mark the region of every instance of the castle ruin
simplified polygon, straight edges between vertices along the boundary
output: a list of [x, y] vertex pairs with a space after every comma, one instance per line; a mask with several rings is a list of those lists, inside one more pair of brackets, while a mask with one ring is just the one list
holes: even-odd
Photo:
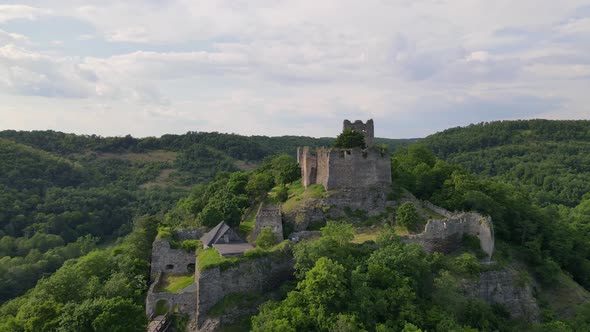
[[313, 150], [308, 147], [298, 148], [297, 155], [297, 160], [301, 168], [303, 184], [306, 188], [313, 184], [322, 184], [326, 190], [346, 188], [367, 188], [371, 187], [386, 188], [391, 187], [391, 160], [388, 152], [374, 146], [374, 127], [372, 118], [365, 123], [359, 120], [353, 123], [344, 119], [343, 130], [349, 129], [363, 134], [367, 149], [356, 148], [346, 149], [324, 147]]

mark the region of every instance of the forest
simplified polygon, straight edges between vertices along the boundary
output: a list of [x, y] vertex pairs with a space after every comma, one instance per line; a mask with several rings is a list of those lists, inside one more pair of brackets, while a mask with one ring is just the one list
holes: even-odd
[[[271, 191], [273, 199], [284, 201], [288, 184], [298, 182], [299, 172], [293, 156], [298, 145], [331, 145], [335, 139], [327, 138], [243, 136], [228, 134], [194, 132], [151, 138], [81, 136], [50, 131], [36, 132], [2, 131], [0, 139], [0, 189], [0, 331], [143, 331], [146, 324], [143, 305], [149, 277], [149, 252], [156, 234], [170, 228], [199, 225], [212, 226], [221, 218], [236, 226], [246, 209]], [[497, 238], [497, 261], [524, 263], [542, 286], [549, 288], [566, 273], [586, 289], [590, 289], [590, 204], [587, 151], [590, 146], [590, 123], [586, 121], [556, 121], [534, 120], [490, 123], [451, 129], [419, 140], [377, 140], [392, 152], [393, 193], [400, 196], [406, 191], [450, 210], [474, 210], [492, 216]], [[352, 243], [352, 225], [340, 222], [327, 222], [318, 241], [300, 243], [293, 248], [297, 280], [281, 288], [283, 299], [266, 302], [247, 325], [254, 331], [577, 331], [590, 331], [590, 305], [581, 305], [566, 317], [544, 307], [541, 325], [532, 326], [508, 319], [504, 309], [461, 296], [457, 290], [457, 281], [478, 274], [477, 251], [468, 250], [449, 257], [424, 252], [420, 247], [402, 244], [388, 227], [373, 242]]]

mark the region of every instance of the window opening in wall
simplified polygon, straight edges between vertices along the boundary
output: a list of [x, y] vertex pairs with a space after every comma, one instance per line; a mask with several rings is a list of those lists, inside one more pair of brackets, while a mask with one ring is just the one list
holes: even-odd
[[169, 312], [170, 308], [170, 306], [167, 300], [161, 299], [163, 300], [159, 300], [156, 304], [156, 310], [155, 314], [158, 315], [163, 315]]
[[190, 273], [194, 273], [195, 271], [195, 264], [191, 263], [192, 264], [188, 264], [187, 267], [187, 271]]
[[165, 268], [166, 270], [170, 270], [174, 269], [174, 265], [173, 264], [169, 264], [165, 266]]

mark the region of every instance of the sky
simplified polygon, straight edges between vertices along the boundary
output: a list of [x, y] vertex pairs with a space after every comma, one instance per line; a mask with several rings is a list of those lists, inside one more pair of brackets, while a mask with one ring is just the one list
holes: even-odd
[[0, 1], [0, 129], [33, 130], [49, 129], [83, 134], [151, 136], [192, 131], [213, 131], [254, 135], [279, 135], [334, 136], [341, 130], [342, 120], [374, 119], [376, 136], [392, 138], [422, 137], [447, 128], [488, 121], [537, 118], [556, 119], [590, 119], [590, 0], [312, 0], [142, 0], [95, 0]]

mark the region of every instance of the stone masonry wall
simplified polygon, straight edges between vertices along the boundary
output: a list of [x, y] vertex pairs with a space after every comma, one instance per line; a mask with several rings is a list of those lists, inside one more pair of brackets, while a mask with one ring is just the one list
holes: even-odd
[[366, 145], [370, 147], [373, 145], [374, 137], [374, 123], [372, 119], [370, 119], [365, 123], [359, 120], [357, 120], [353, 123], [348, 120], [344, 120], [343, 125], [343, 130], [350, 129], [362, 133], [364, 137]]
[[182, 293], [170, 293], [166, 292], [156, 293], [154, 291], [163, 273], [159, 273], [149, 289], [146, 299], [146, 316], [149, 317], [155, 313], [157, 303], [162, 300], [166, 301], [170, 312], [173, 312], [174, 308], [177, 307], [179, 312], [184, 314], [193, 315], [195, 314], [197, 305], [196, 292], [196, 288]]
[[280, 205], [276, 205], [272, 204], [268, 205], [264, 205], [264, 203], [261, 203], [257, 212], [256, 217], [253, 233], [253, 239], [257, 239], [259, 234], [265, 227], [269, 227], [279, 242], [284, 239], [283, 234], [282, 220], [281, 213]]
[[328, 180], [324, 185], [325, 189], [328, 190], [339, 188], [365, 188], [373, 186], [388, 187], [391, 185], [391, 162], [388, 154], [383, 154], [376, 149], [371, 149], [363, 150], [356, 148], [354, 149], [332, 149], [329, 154], [329, 176]]
[[373, 186], [384, 187], [389, 187], [391, 184], [391, 162], [388, 154], [375, 149], [360, 150], [360, 148], [350, 149], [317, 148], [313, 154], [307, 146], [298, 152], [302, 173], [303, 185], [306, 187], [315, 183], [322, 184], [326, 190], [342, 188], [365, 188]]
[[294, 263], [293, 258], [285, 254], [280, 257], [274, 256], [267, 256], [252, 260], [243, 261], [222, 271], [219, 267], [196, 272], [198, 297], [197, 312], [197, 325], [198, 331], [204, 331], [204, 325], [207, 320], [207, 313], [215, 304], [231, 293], [260, 293], [276, 289], [279, 286], [285, 281], [293, 278], [293, 269]]
[[437, 251], [447, 253], [460, 247], [462, 243], [462, 239], [464, 234], [472, 235], [478, 237], [480, 241], [481, 249], [491, 258], [494, 248], [494, 239], [491, 218], [477, 213], [458, 213], [446, 219], [438, 220], [430, 220], [425, 227], [425, 229], [422, 233], [405, 238], [406, 242], [412, 242], [421, 244], [427, 251]]
[[164, 239], [158, 239], [153, 242], [152, 247], [151, 270], [151, 279], [154, 280], [159, 273], [162, 272], [175, 274], [190, 273], [188, 268], [189, 264], [196, 264], [196, 253], [188, 253], [181, 249], [171, 249], [168, 241]]

